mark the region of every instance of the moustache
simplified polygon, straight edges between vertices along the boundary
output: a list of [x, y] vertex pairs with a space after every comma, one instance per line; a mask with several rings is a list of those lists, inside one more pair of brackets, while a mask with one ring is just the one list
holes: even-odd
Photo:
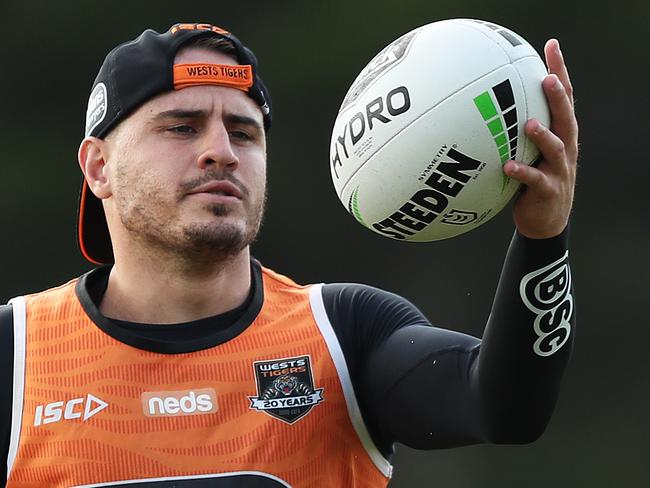
[[181, 183], [179, 191], [181, 198], [192, 192], [194, 189], [211, 182], [216, 181], [228, 181], [237, 187], [242, 194], [244, 198], [248, 197], [250, 192], [246, 186], [238, 179], [233, 175], [231, 173], [220, 170], [216, 170], [214, 171], [210, 171], [195, 179]]

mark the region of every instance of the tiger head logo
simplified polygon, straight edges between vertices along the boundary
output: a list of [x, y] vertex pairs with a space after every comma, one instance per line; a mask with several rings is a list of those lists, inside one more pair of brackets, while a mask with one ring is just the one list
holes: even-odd
[[276, 390], [280, 393], [286, 396], [290, 395], [296, 387], [298, 383], [296, 376], [287, 375], [282, 376], [274, 380], [273, 385]]

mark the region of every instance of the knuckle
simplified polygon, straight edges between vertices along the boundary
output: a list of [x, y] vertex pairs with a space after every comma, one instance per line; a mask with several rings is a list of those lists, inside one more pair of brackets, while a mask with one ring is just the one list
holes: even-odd
[[557, 193], [554, 187], [550, 181], [547, 177], [544, 176], [540, 178], [538, 189], [539, 193], [542, 198], [547, 200], [551, 200], [555, 199]]
[[547, 184], [547, 179], [544, 173], [532, 167], [528, 175], [528, 186], [534, 186], [543, 191]]
[[564, 142], [558, 139], [556, 143], [554, 145], [551, 150], [552, 156], [556, 159], [564, 159], [566, 154], [566, 148]]

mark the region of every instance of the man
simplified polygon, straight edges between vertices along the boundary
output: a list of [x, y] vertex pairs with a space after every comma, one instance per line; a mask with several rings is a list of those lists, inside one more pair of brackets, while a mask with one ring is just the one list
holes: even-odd
[[505, 174], [527, 185], [513, 208], [517, 231], [508, 253], [483, 340], [432, 326], [413, 305], [398, 296], [360, 284], [299, 285], [252, 260], [248, 249], [259, 229], [265, 198], [266, 135], [271, 123], [270, 97], [258, 73], [256, 58], [232, 34], [208, 24], [177, 24], [162, 35], [150, 30], [109, 53], [97, 77], [89, 101], [85, 137], [79, 149], [79, 162], [85, 177], [79, 207], [79, 241], [84, 256], [101, 267], [58, 288], [16, 299], [0, 310], [0, 389], [0, 439], [7, 486], [178, 486], [267, 487], [294, 486], [371, 487], [388, 485], [395, 442], [426, 450], [486, 442], [525, 443], [538, 438], [548, 422], [571, 349], [575, 318], [567, 246], [577, 155], [577, 131], [569, 79], [557, 41], [548, 41], [545, 50], [550, 73], [543, 83], [554, 120], [551, 129], [529, 120], [525, 131], [545, 156], [536, 169], [511, 161], [504, 166]]

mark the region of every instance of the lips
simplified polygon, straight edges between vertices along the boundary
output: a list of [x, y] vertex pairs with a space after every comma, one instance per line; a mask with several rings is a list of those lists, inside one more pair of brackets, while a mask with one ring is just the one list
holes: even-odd
[[225, 196], [239, 198], [237, 199], [242, 199], [243, 195], [237, 186], [230, 182], [225, 180], [220, 180], [216, 181], [212, 181], [199, 186], [193, 189], [189, 193], [190, 195], [203, 193], [208, 194]]

